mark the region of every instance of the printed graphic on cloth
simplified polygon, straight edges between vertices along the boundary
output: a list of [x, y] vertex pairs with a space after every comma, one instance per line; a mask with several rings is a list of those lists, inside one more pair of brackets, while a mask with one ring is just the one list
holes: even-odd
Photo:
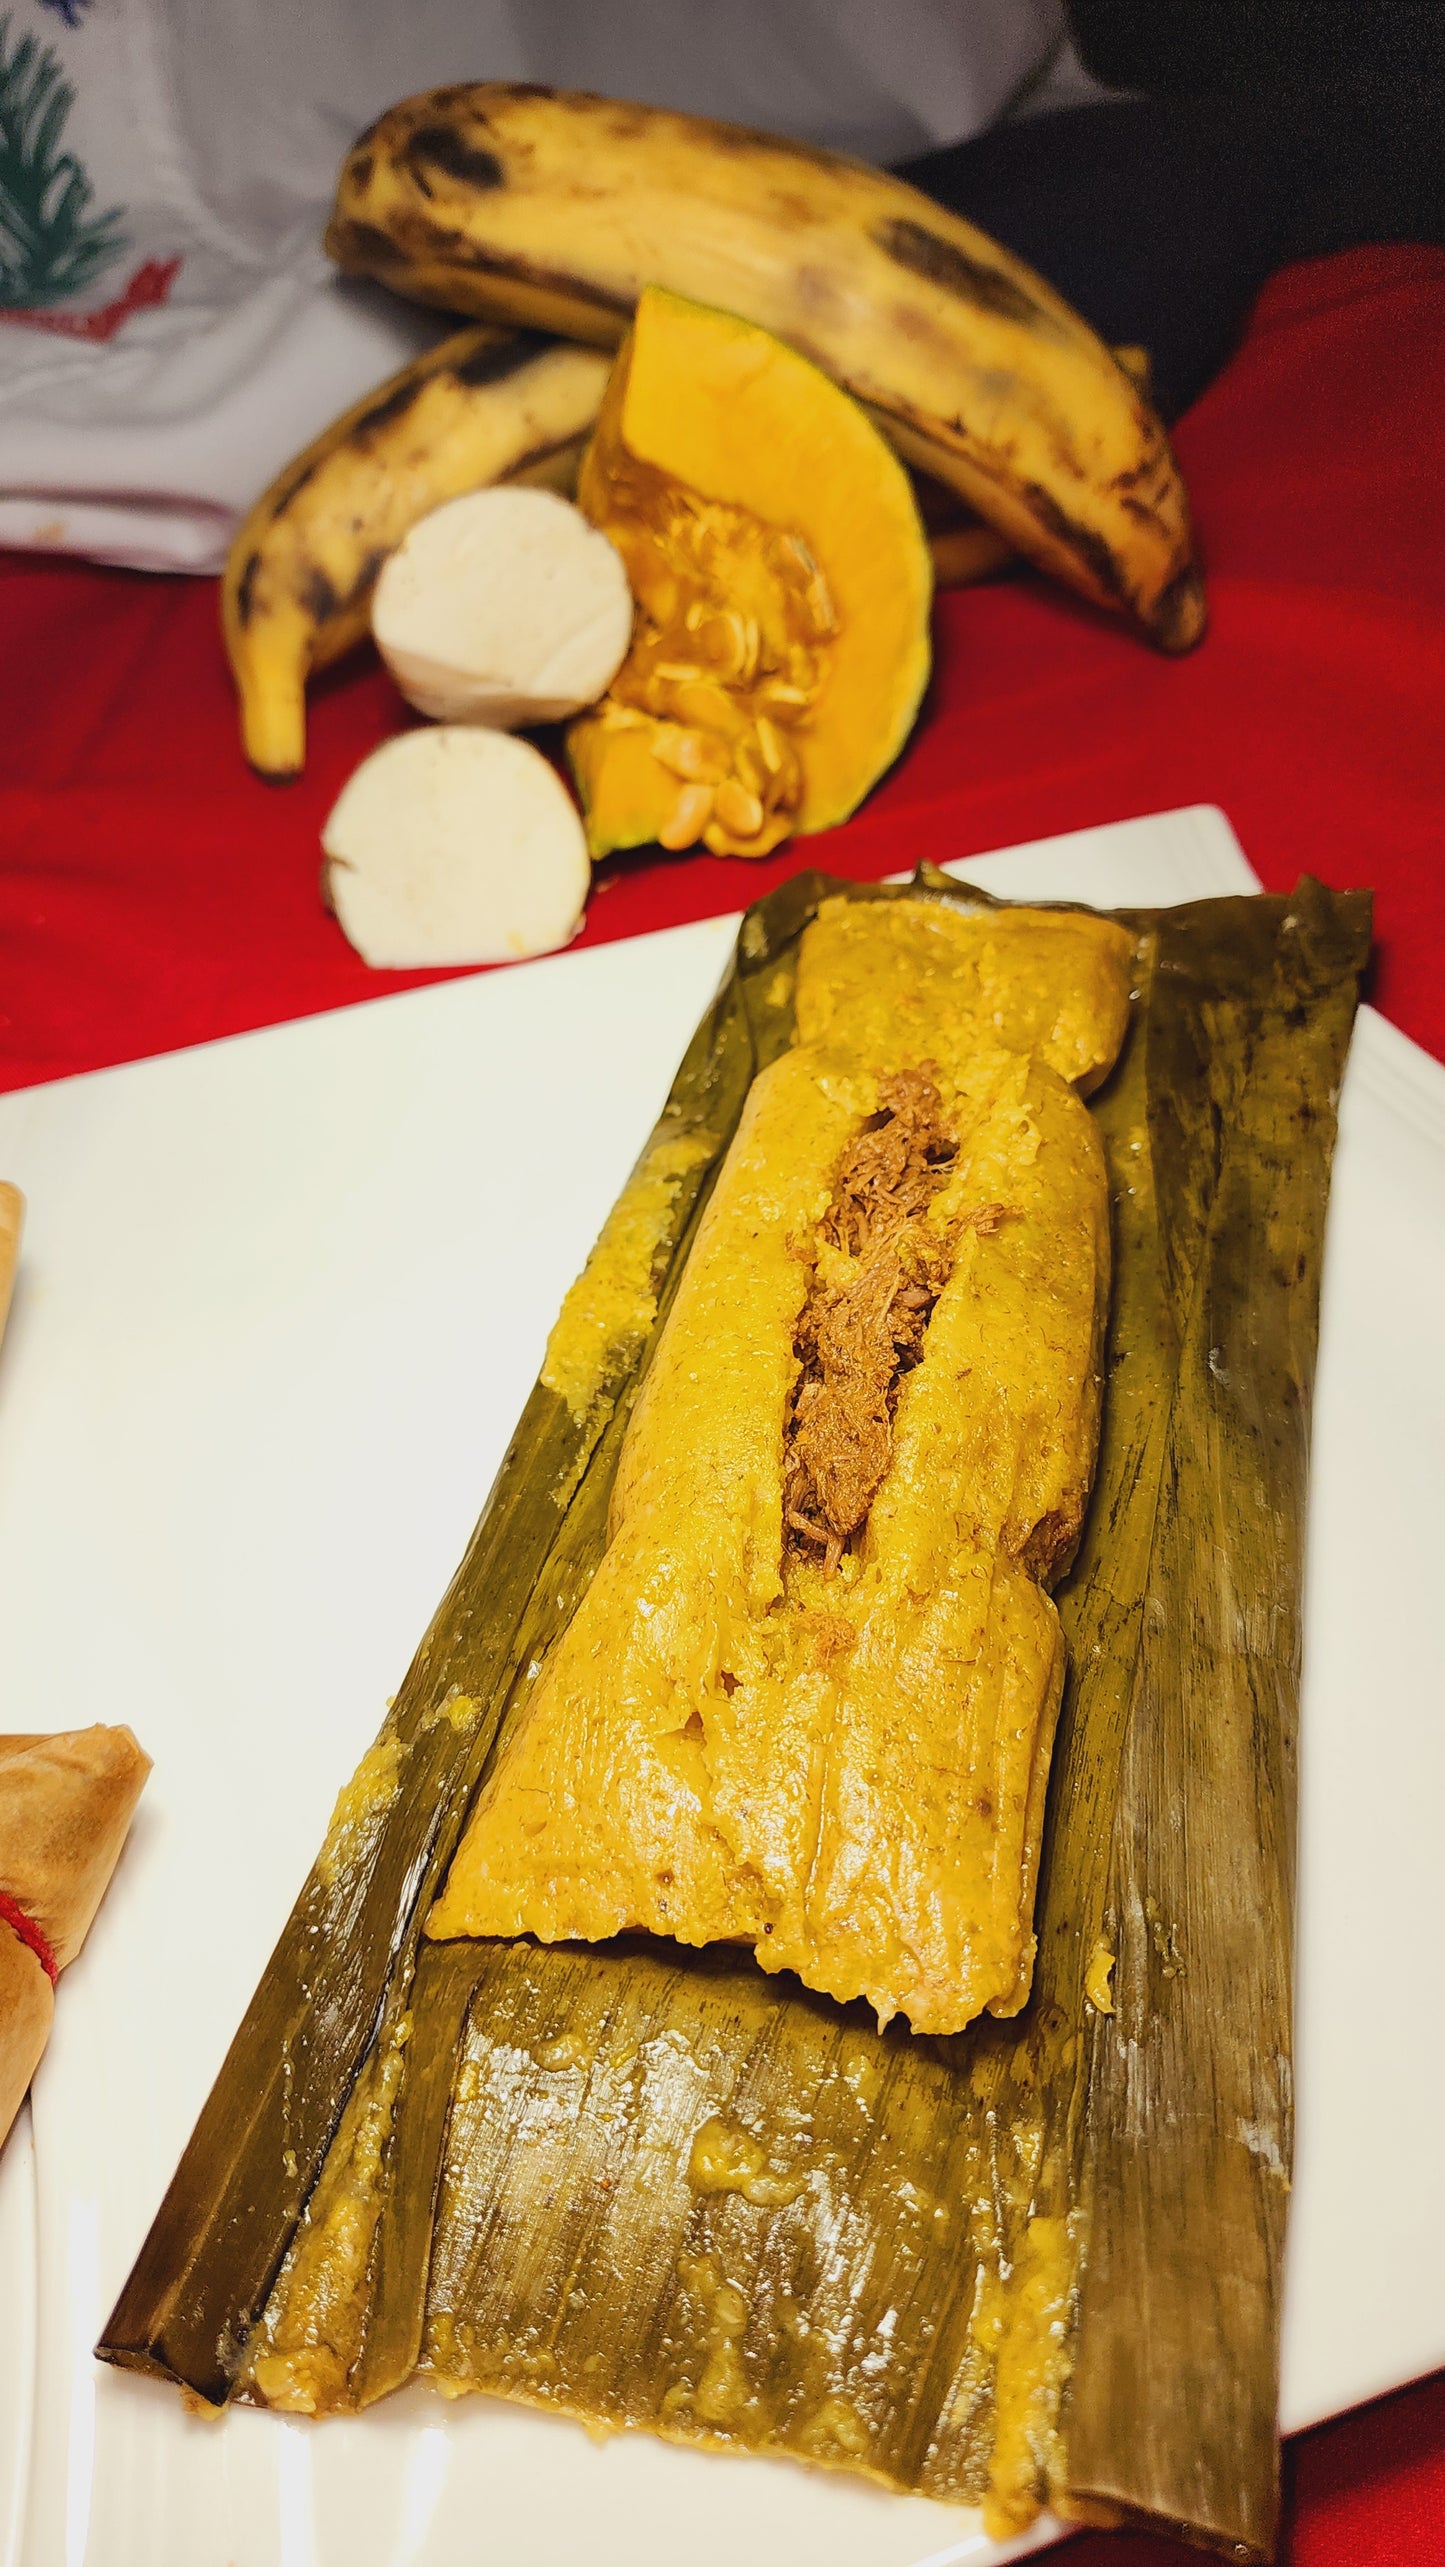
[[997, 114], [1060, 40], [1059, 0], [734, 0], [729, 13], [679, 12], [670, 0], [527, 0], [424, 0], [403, 8], [336, 0], [0, 0], [0, 545], [76, 552], [138, 568], [216, 572], [238, 521], [276, 472], [336, 415], [445, 333], [444, 316], [337, 275], [321, 245], [337, 169], [356, 134], [398, 97], [472, 78], [535, 80], [644, 96], [887, 159], [971, 132]]
[[[92, 182], [80, 158], [65, 146], [64, 132], [76, 95], [53, 50], [26, 32], [12, 35], [9, 18], [0, 19], [0, 319], [90, 339], [108, 339], [132, 312], [165, 301], [180, 260], [144, 261], [135, 269], [121, 293], [103, 307], [82, 312], [59, 309], [92, 290], [129, 248], [123, 207], [97, 208]], [[67, 26], [76, 27], [83, 0], [45, 0], [58, 9]]]

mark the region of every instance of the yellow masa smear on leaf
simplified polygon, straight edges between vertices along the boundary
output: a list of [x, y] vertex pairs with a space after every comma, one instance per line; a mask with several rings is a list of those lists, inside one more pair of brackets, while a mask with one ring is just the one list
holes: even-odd
[[383, 1735], [367, 1752], [338, 1797], [316, 1868], [323, 1883], [330, 1889], [362, 1857], [371, 1828], [395, 1798], [399, 1785], [401, 1746], [395, 1735]]
[[665, 2419], [682, 2408], [700, 2425], [730, 2434], [744, 2431], [755, 2404], [741, 2352], [741, 2341], [749, 2322], [750, 2308], [746, 2295], [724, 2276], [715, 2256], [682, 2259], [678, 2270], [684, 2286], [703, 2311], [706, 2323], [704, 2368], [695, 2390], [680, 2386], [665, 2396], [662, 2411]]
[[748, 2131], [718, 2115], [702, 2123], [694, 2137], [688, 2168], [688, 2181], [698, 2193], [734, 2193], [753, 2204], [771, 2208], [785, 2206], [803, 2190], [803, 2177], [786, 2175], [772, 2168], [762, 2143]]
[[1001, 2541], [1021, 2533], [1036, 2519], [1044, 2492], [1056, 2473], [1052, 2465], [1059, 2396], [1068, 2368], [1070, 2307], [1075, 2258], [1066, 2220], [1037, 2216], [1029, 2221], [1018, 2263], [1008, 2285], [995, 2379], [995, 2432], [984, 2503], [984, 2525], [990, 2537]]
[[1117, 1957], [1106, 1942], [1101, 1939], [1093, 1946], [1085, 1972], [1084, 1991], [1089, 2004], [1100, 2014], [1111, 2015], [1115, 2012], [1112, 1979]]
[[425, 1716], [421, 1726], [432, 1729], [444, 1721], [459, 1732], [464, 1732], [472, 1728], [480, 1716], [482, 1706], [477, 1698], [462, 1693], [458, 1687], [453, 1686], [431, 1712]]
[[866, 2463], [870, 2456], [872, 2445], [867, 2426], [857, 2408], [847, 2399], [837, 2395], [828, 2397], [804, 2423], [797, 2436], [796, 2447], [804, 2456], [823, 2461]]
[[678, 1191], [685, 1178], [708, 1163], [718, 1146], [713, 1135], [697, 1132], [663, 1133], [653, 1140], [608, 1217], [583, 1270], [567, 1294], [548, 1341], [541, 1377], [543, 1384], [563, 1398], [576, 1423], [582, 1423], [603, 1394], [622, 1354], [645, 1338], [657, 1313], [658, 1255], [667, 1240]]
[[355, 2088], [320, 2187], [272, 2295], [249, 2366], [250, 2379], [268, 2405], [284, 2412], [316, 2415], [344, 2404], [349, 2374], [359, 2354], [368, 2302], [368, 2272], [382, 2197], [380, 2178], [411, 2030], [411, 2016], [402, 2015], [378, 2061]]

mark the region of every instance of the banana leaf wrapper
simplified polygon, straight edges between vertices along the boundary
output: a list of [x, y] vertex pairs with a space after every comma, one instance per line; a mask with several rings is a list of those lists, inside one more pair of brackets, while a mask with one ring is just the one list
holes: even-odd
[[1071, 1658], [1046, 1817], [1034, 1996], [1022, 2016], [931, 2040], [762, 1975], [744, 1955], [629, 1938], [601, 1947], [423, 1943], [420, 1931], [480, 1781], [601, 1556], [609, 1489], [635, 1392], [752, 1076], [790, 1042], [797, 940], [826, 896], [996, 905], [925, 867], [905, 892], [800, 874], [754, 908], [614, 1223], [648, 1243], [651, 1269], [578, 1378], [534, 1388], [466, 1556], [330, 1832], [97, 2350], [217, 2403], [234, 2394], [313, 2414], [364, 2406], [416, 2375], [723, 2447], [791, 2453], [946, 2500], [981, 2501], [995, 2533], [1023, 2529], [1044, 2502], [1077, 2519], [1163, 2523], [1239, 2559], [1271, 2555], [1277, 2512], [1277, 2328], [1291, 2149], [1291, 1971], [1302, 1541], [1321, 1250], [1337, 1094], [1369, 938], [1369, 897], [1320, 888], [1137, 914], [1138, 988], [1121, 1063], [1093, 1103], [1111, 1165], [1116, 1253], [1102, 1441], [1088, 1526], [1059, 1602]]

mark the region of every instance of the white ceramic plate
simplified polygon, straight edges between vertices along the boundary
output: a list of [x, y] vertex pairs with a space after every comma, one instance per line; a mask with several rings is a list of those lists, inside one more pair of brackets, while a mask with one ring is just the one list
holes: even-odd
[[[715, 921], [416, 993], [0, 1099], [0, 1166], [31, 1198], [24, 1267], [0, 1367], [0, 1719], [14, 1729], [129, 1720], [156, 1760], [132, 1840], [88, 1947], [67, 1978], [32, 2110], [0, 2164], [0, 2558], [12, 2567], [670, 2567], [757, 2566], [903, 2567], [998, 2558], [971, 2515], [778, 2462], [710, 2458], [630, 2435], [599, 2447], [571, 2424], [481, 2398], [450, 2407], [414, 2391], [358, 2421], [311, 2426], [241, 2411], [216, 2426], [188, 2419], [172, 2391], [95, 2366], [90, 2351], [322, 1834], [337, 1789], [373, 1734], [465, 1541], [540, 1358], [550, 1318], [634, 1158], [726, 958], [733, 922]], [[1310, 1549], [1305, 1737], [1299, 2175], [1290, 2253], [1283, 2422], [1296, 2426], [1445, 2361], [1445, 2227], [1435, 2179], [1445, 2108], [1443, 2049], [1428, 2036], [1444, 1959], [1436, 1869], [1445, 1762], [1433, 1586], [1445, 1548], [1438, 1313], [1445, 1307], [1445, 1073], [1367, 1012], [1350, 1058], [1330, 1230]], [[1147, 904], [1257, 887], [1221, 814], [1199, 809], [1062, 838], [962, 868], [1005, 894]], [[1378, 2173], [1374, 2109], [1389, 2094], [1388, 2180]]]

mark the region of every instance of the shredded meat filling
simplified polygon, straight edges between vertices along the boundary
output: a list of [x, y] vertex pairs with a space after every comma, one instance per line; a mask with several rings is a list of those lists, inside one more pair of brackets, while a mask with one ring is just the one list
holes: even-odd
[[[794, 1338], [800, 1366], [784, 1434], [784, 1521], [790, 1547], [808, 1547], [831, 1572], [864, 1522], [892, 1459], [894, 1414], [903, 1380], [920, 1359], [929, 1318], [953, 1264], [956, 1236], [943, 1235], [923, 1218], [953, 1168], [958, 1143], [946, 1127], [931, 1063], [880, 1081], [879, 1109], [842, 1156], [832, 1202], [821, 1225], [821, 1241], [851, 1260], [851, 1271], [840, 1281], [817, 1265]], [[996, 1227], [1003, 1207], [991, 1206], [968, 1216], [968, 1225], [983, 1231]]]

